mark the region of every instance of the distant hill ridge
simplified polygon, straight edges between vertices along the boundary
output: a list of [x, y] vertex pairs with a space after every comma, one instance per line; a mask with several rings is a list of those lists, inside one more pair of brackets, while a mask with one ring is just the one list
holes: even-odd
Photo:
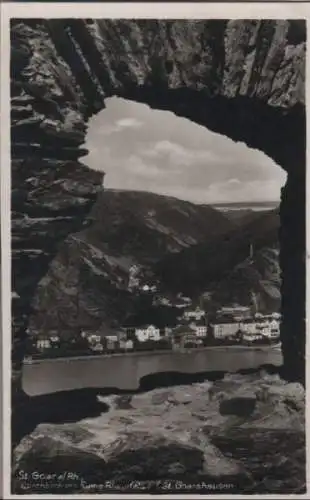
[[109, 249], [112, 254], [124, 256], [141, 265], [153, 263], [170, 253], [174, 253], [198, 243], [206, 238], [221, 234], [234, 227], [233, 223], [227, 219], [224, 214], [209, 206], [198, 205], [169, 196], [160, 195], [150, 192], [107, 189], [100, 196], [92, 212], [93, 224], [85, 233], [87, 240], [102, 250]]
[[212, 203], [209, 205], [215, 208], [219, 208], [225, 207], [233, 209], [243, 208], [262, 209], [270, 209], [277, 208], [281, 202], [277, 201], [261, 201], [257, 202], [249, 201], [245, 201], [241, 202], [230, 202], [224, 203], [226, 202], [218, 203]]
[[135, 263], [152, 277], [154, 265], [168, 255], [175, 255], [183, 249], [196, 245], [203, 240], [211, 241], [220, 234], [225, 234], [236, 226], [226, 217], [212, 207], [198, 205], [171, 197], [146, 192], [113, 190], [107, 189], [99, 196], [91, 214], [93, 222], [90, 227], [71, 237], [62, 245], [47, 274], [41, 282], [34, 300], [35, 313], [31, 321], [33, 330], [41, 330], [45, 324], [52, 328], [58, 328], [61, 322], [61, 331], [77, 331], [79, 325], [87, 329], [99, 328], [103, 325], [112, 326], [119, 326], [135, 306], [135, 298], [128, 288], [129, 269]]
[[[226, 234], [217, 236], [211, 241], [202, 242], [188, 249], [183, 250], [173, 257], [168, 256], [157, 264], [156, 268], [159, 278], [169, 290], [182, 291], [192, 295], [198, 295], [206, 291], [212, 291], [218, 303], [228, 303], [235, 302], [246, 303], [250, 302], [251, 293], [261, 294], [264, 299], [261, 303], [263, 308], [279, 308], [280, 302], [280, 271], [278, 261], [278, 252], [279, 208], [259, 214], [255, 213], [250, 220], [246, 219], [244, 223], [231, 228]], [[253, 259], [249, 259], [251, 244], [254, 251]], [[267, 296], [270, 290], [270, 300]]]
[[[275, 307], [278, 303], [280, 276], [277, 260], [278, 209], [262, 214], [258, 212], [248, 213], [236, 223], [225, 214], [208, 205], [198, 205], [172, 197], [139, 191], [106, 190], [99, 196], [91, 215], [93, 222], [90, 227], [72, 236], [63, 244], [38, 288], [34, 301], [35, 312], [30, 321], [30, 330], [37, 331], [54, 328], [66, 336], [77, 335], [80, 328], [93, 331], [98, 329], [117, 328], [129, 317], [141, 317], [141, 311], [149, 311], [147, 321], [152, 317], [159, 317], [160, 313], [153, 314], [150, 302], [141, 302], [136, 290], [129, 289], [129, 270], [133, 264], [139, 266], [142, 276], [160, 281], [161, 294], [176, 294], [182, 290], [195, 297], [207, 291], [211, 291], [214, 299], [220, 303], [229, 303], [233, 301], [248, 302], [254, 292], [264, 307]], [[249, 262], [250, 243], [254, 245], [254, 258]]]

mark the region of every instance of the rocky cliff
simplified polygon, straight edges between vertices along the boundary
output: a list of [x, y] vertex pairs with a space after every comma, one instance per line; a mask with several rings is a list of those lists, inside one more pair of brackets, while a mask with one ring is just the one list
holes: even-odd
[[57, 245], [65, 239], [67, 235], [80, 229], [102, 186], [102, 175], [89, 169], [77, 160], [84, 152], [78, 148], [84, 142], [86, 109], [82, 93], [65, 61], [60, 58], [48, 32], [36, 22], [25, 23], [13, 22], [11, 34], [12, 57], [11, 62], [11, 104], [12, 176], [12, 289], [14, 293], [13, 308], [14, 361], [18, 363], [22, 355], [25, 330], [31, 306], [30, 301], [39, 280], [47, 271], [48, 265], [57, 250]]
[[258, 310], [268, 313], [280, 310], [281, 303], [280, 286], [279, 250], [277, 243], [271, 245], [263, 248], [254, 253], [253, 258], [248, 258], [239, 264], [220, 281], [215, 288], [214, 299], [216, 303], [225, 304], [238, 303], [253, 306], [254, 301]]
[[[78, 336], [81, 328], [90, 331], [103, 331], [108, 327], [117, 328], [136, 318], [137, 323], [154, 322], [164, 325], [168, 317], [177, 318], [178, 309], [152, 307], [152, 297], [139, 297], [138, 288], [130, 287], [129, 277], [132, 266], [138, 266], [140, 287], [146, 282], [156, 282], [158, 290], [154, 297], [161, 294], [176, 299], [178, 292], [184, 292], [196, 300], [205, 292], [211, 293], [213, 306], [235, 303], [253, 305], [253, 293], [259, 310], [269, 312], [279, 310], [281, 303], [278, 235], [279, 223], [278, 211], [247, 215], [242, 225], [228, 220], [226, 216], [209, 206], [195, 204], [170, 197], [144, 192], [106, 190], [99, 196], [90, 215], [92, 225], [68, 238], [60, 247], [45, 276], [40, 280], [33, 298], [33, 310], [29, 322], [29, 330], [32, 336], [44, 331], [48, 334], [58, 331], [62, 337]], [[254, 249], [253, 258], [249, 257], [251, 244]]]
[[[117, 95], [144, 102], [155, 108], [167, 109], [225, 135], [262, 150], [289, 172], [288, 184], [283, 193], [281, 215], [283, 223], [281, 265], [284, 274], [283, 293], [283, 313], [286, 324], [282, 336], [284, 356], [290, 378], [302, 377], [304, 349], [304, 199], [305, 139], [304, 87], [305, 75], [305, 23], [301, 21], [195, 21], [40, 19], [15, 20], [11, 24], [11, 104], [12, 174], [12, 212], [13, 290], [17, 293], [14, 305], [16, 330], [14, 356], [19, 361], [24, 347], [18, 348], [18, 340], [23, 338], [32, 296], [39, 280], [43, 277], [60, 241], [81, 228], [102, 184], [102, 175], [90, 171], [77, 160], [85, 153], [82, 147], [88, 118], [104, 106], [105, 96]], [[298, 292], [292, 292], [292, 277], [301, 284]]]
[[[185, 249], [174, 255], [168, 255], [155, 266], [160, 279], [167, 287], [175, 290], [197, 295], [206, 291], [217, 294], [219, 304], [236, 302], [241, 303], [249, 303], [251, 288], [258, 292], [261, 287], [265, 288], [263, 281], [271, 283], [275, 278], [279, 297], [280, 287], [280, 268], [276, 265], [278, 245], [279, 216], [278, 211], [271, 211], [263, 214], [254, 216], [249, 222], [245, 221], [243, 225], [231, 228], [225, 232]], [[249, 257], [251, 246], [253, 250], [253, 258]]]
[[145, 192], [106, 190], [99, 196], [90, 215], [92, 222], [91, 226], [69, 238], [61, 245], [46, 274], [39, 282], [33, 301], [34, 312], [30, 319], [30, 331], [33, 335], [41, 331], [60, 331], [61, 335], [69, 334], [77, 336], [81, 328], [92, 331], [109, 326], [121, 327], [127, 317], [137, 312], [139, 298], [135, 296], [138, 290], [129, 288], [129, 274], [133, 264], [139, 268], [139, 276], [147, 281], [153, 278], [153, 265], [167, 254], [173, 255], [182, 249], [190, 247], [203, 240], [210, 241], [218, 235], [226, 232], [234, 226], [225, 216], [211, 207], [198, 205], [171, 197], [163, 196]]

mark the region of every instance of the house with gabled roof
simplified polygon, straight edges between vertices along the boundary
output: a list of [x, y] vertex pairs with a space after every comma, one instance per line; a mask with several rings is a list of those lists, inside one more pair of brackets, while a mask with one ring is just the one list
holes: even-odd
[[208, 330], [208, 326], [204, 318], [199, 319], [201, 320], [195, 321], [192, 326], [192, 327], [195, 331], [198, 338], [204, 338], [207, 336]]
[[191, 342], [195, 342], [197, 339], [196, 331], [189, 325], [187, 325], [183, 324], [178, 326], [172, 330], [171, 338], [172, 340], [172, 345], [175, 346], [184, 346], [186, 343]]
[[183, 314], [183, 318], [187, 320], [194, 320], [198, 321], [202, 319], [205, 315], [205, 311], [198, 306], [195, 308], [188, 308], [188, 307], [185, 309]]
[[161, 335], [160, 328], [157, 327], [151, 324], [147, 325], [143, 325], [136, 328], [135, 329], [135, 335], [138, 341], [141, 342], [145, 342], [149, 340], [155, 341], [159, 341], [161, 339]]

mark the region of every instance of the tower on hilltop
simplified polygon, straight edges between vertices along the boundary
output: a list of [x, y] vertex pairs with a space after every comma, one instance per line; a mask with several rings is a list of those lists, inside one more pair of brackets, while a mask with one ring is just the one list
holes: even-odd
[[250, 251], [249, 255], [251, 260], [252, 260], [254, 255], [254, 250], [252, 242], [250, 245]]

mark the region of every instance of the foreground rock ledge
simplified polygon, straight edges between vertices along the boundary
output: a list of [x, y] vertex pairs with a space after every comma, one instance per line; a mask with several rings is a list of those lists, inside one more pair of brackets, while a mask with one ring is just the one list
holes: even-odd
[[229, 488], [229, 492], [260, 493], [301, 493], [305, 491], [305, 457], [304, 424], [305, 396], [303, 387], [296, 383], [287, 383], [275, 375], [261, 374], [248, 375], [227, 375], [220, 381], [157, 389], [142, 394], [121, 396], [97, 397], [110, 408], [96, 418], [86, 419], [76, 423], [58, 425], [42, 423], [28, 436], [22, 439], [14, 451], [12, 486], [15, 493], [71, 493], [112, 491], [119, 491], [149, 481], [148, 488], [158, 492], [169, 485], [191, 491], [195, 485], [197, 491], [201, 485], [211, 484]]

